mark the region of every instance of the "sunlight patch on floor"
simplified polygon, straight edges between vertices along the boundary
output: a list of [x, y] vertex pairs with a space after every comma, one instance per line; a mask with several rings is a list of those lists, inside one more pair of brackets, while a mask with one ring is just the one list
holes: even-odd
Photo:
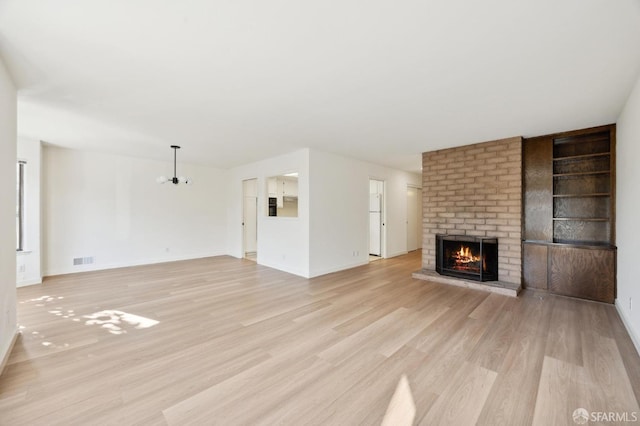
[[389, 404], [381, 425], [382, 426], [408, 426], [413, 425], [413, 421], [416, 413], [416, 408], [407, 377], [403, 374], [401, 377], [399, 382]]
[[86, 318], [85, 325], [97, 325], [107, 330], [112, 334], [118, 335], [127, 333], [126, 329], [127, 325], [131, 326], [135, 329], [143, 329], [152, 327], [158, 324], [159, 321], [121, 311], [113, 310], [105, 310], [88, 315], [84, 315], [83, 318]]

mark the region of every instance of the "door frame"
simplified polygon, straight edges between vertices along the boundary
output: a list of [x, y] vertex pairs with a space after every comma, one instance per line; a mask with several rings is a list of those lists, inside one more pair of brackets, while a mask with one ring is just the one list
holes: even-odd
[[[258, 225], [259, 224], [258, 217], [258, 206], [259, 190], [258, 177], [242, 179], [241, 183], [242, 187], [241, 218], [241, 257], [245, 258], [247, 253], [246, 248], [246, 232], [245, 217], [246, 197], [255, 197], [255, 207], [256, 215], [255, 219], [256, 221], [255, 225], [256, 231], [256, 259], [257, 255]], [[249, 181], [255, 181], [255, 195], [247, 195], [246, 190], [245, 182]]]

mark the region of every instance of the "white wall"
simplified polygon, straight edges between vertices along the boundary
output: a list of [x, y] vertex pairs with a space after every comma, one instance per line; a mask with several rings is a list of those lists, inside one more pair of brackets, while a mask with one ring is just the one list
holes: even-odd
[[[156, 184], [155, 177], [172, 174], [173, 162], [163, 162], [45, 146], [43, 150], [43, 275], [50, 275], [225, 254], [226, 244], [225, 201], [227, 196], [226, 173], [217, 169], [178, 163], [179, 174], [194, 179], [193, 185]], [[95, 263], [89, 265], [73, 266], [73, 257], [95, 257]], [[171, 153], [167, 150], [168, 159]]]
[[333, 154], [312, 150], [310, 157], [310, 168], [311, 172], [310, 183], [311, 202], [310, 239], [311, 276], [316, 276], [368, 263], [369, 251], [369, 174], [365, 163], [355, 161], [351, 159]]
[[0, 241], [0, 362], [4, 359], [17, 330], [16, 307], [16, 230], [15, 226], [16, 174], [17, 109], [17, 103], [16, 90], [4, 65], [0, 59], [0, 201]]
[[[640, 168], [638, 164], [640, 157], [640, 78], [639, 78], [617, 122], [616, 167], [616, 234], [618, 251], [617, 278], [617, 294], [616, 305], [624, 320], [638, 350], [640, 353], [640, 279], [638, 273], [637, 255], [640, 251], [640, 224], [637, 219], [640, 211], [640, 192], [637, 185], [640, 180]], [[633, 300], [633, 308], [630, 308], [630, 299]]]
[[[228, 231], [228, 254], [237, 257], [243, 257], [242, 248], [242, 181], [246, 179], [257, 178], [258, 184], [257, 263], [305, 277], [309, 276], [309, 149], [303, 149], [291, 153], [234, 168], [229, 173], [230, 177], [229, 184], [230, 195], [227, 215]], [[298, 172], [298, 217], [268, 217], [266, 178], [285, 174], [290, 172]]]
[[408, 184], [419, 186], [421, 182], [421, 176], [315, 150], [310, 150], [310, 174], [309, 189], [311, 196], [310, 213], [310, 276], [316, 276], [368, 263], [369, 237], [369, 178], [379, 179], [385, 181], [385, 210], [384, 214], [385, 232], [383, 252], [384, 257], [393, 257], [407, 252], [407, 231], [406, 227], [407, 189]]
[[42, 283], [41, 266], [41, 219], [40, 215], [41, 207], [40, 189], [41, 181], [41, 141], [19, 138], [17, 148], [18, 159], [26, 161], [24, 180], [24, 251], [17, 253], [16, 265], [17, 273], [17, 287], [28, 285]]
[[[256, 178], [258, 199], [257, 261], [261, 264], [305, 277], [314, 276], [363, 264], [368, 261], [368, 218], [369, 178], [384, 180], [386, 197], [384, 253], [389, 257], [406, 253], [406, 189], [408, 184], [420, 185], [420, 176], [318, 151], [305, 149], [235, 168], [227, 172], [179, 163], [180, 173], [194, 178], [195, 185], [156, 184], [154, 179], [171, 168], [171, 164], [134, 158], [45, 146], [42, 152], [42, 204], [43, 210], [42, 267], [43, 275], [50, 275], [224, 254], [242, 257], [242, 226], [243, 180]], [[298, 171], [298, 217], [268, 217], [267, 212], [267, 177]], [[94, 257], [94, 264], [73, 266], [73, 258]], [[312, 175], [313, 191], [309, 182]]]

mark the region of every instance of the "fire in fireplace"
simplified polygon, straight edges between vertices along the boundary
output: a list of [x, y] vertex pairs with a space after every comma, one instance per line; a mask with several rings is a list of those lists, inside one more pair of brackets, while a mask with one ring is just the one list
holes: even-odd
[[436, 237], [436, 271], [442, 275], [445, 275], [481, 281], [493, 281], [498, 280], [498, 243], [497, 238], [476, 237], [460, 235], [450, 235], [438, 234]]

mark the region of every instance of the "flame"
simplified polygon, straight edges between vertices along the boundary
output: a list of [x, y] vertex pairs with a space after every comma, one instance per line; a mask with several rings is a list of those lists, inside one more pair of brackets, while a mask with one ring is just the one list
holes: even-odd
[[455, 256], [458, 263], [467, 263], [476, 262], [480, 260], [480, 256], [474, 256], [471, 251], [470, 247], [461, 246], [459, 251], [457, 251]]

